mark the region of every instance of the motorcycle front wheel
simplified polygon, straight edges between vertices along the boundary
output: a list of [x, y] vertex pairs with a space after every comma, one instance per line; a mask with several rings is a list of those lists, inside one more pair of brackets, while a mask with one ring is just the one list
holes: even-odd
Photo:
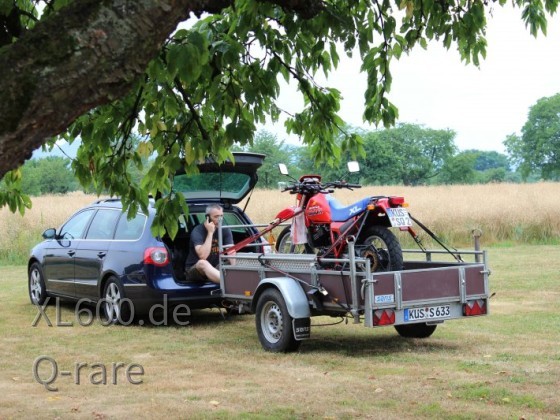
[[359, 252], [359, 256], [370, 260], [371, 272], [397, 271], [403, 269], [403, 258], [401, 246], [394, 234], [388, 228], [381, 226], [370, 226], [363, 234], [357, 243]]
[[286, 226], [279, 235], [276, 242], [276, 250], [278, 253], [301, 254], [310, 254], [314, 253], [312, 247], [308, 244], [292, 244], [291, 230], [290, 226]]

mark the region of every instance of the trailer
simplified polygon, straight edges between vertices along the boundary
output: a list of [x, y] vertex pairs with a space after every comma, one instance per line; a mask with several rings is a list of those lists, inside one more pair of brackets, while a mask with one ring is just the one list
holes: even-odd
[[220, 261], [222, 297], [229, 302], [231, 310], [254, 313], [258, 337], [264, 350], [275, 352], [287, 352], [297, 350], [303, 340], [311, 338], [311, 317], [325, 315], [339, 317], [350, 317], [354, 323], [361, 323], [370, 328], [393, 326], [400, 336], [410, 338], [427, 338], [433, 333], [438, 325], [446, 321], [488, 315], [489, 311], [489, 273], [486, 251], [461, 251], [462, 256], [472, 258], [472, 262], [450, 262], [433, 260], [447, 251], [431, 250], [402, 250], [406, 256], [403, 270], [386, 272], [371, 272], [369, 260], [355, 257], [353, 241], [351, 237], [348, 243], [348, 255], [340, 259], [320, 258], [313, 254], [237, 253], [233, 255], [221, 254]]

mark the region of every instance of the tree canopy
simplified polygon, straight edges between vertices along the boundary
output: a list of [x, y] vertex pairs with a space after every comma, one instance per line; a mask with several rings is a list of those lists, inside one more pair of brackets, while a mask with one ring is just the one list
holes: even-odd
[[530, 109], [527, 121], [522, 128], [521, 136], [514, 134], [510, 135], [505, 142], [506, 147], [515, 164], [518, 165], [523, 177], [527, 178], [531, 173], [538, 173], [543, 179], [550, 180], [560, 179], [560, 93], [551, 97], [541, 98]]
[[[392, 171], [398, 182], [407, 185], [417, 185], [425, 183], [431, 178], [437, 176], [446, 160], [456, 152], [456, 147], [454, 143], [455, 133], [450, 130], [437, 130], [420, 126], [416, 124], [399, 124], [396, 128], [380, 131], [373, 134], [378, 136], [377, 143], [381, 145], [385, 144], [390, 146], [393, 158], [397, 162]], [[375, 158], [377, 152], [373, 151], [370, 166], [374, 168], [380, 165], [387, 164], [383, 158]]]
[[26, 162], [22, 169], [23, 178], [22, 179], [22, 191], [26, 194], [32, 195], [53, 194], [62, 194], [77, 190], [78, 184], [73, 173], [70, 169], [70, 161], [66, 158], [54, 156], [49, 156], [42, 159], [33, 159]]
[[263, 164], [258, 170], [257, 173], [259, 177], [259, 188], [273, 189], [278, 187], [278, 182], [286, 181], [286, 178], [278, 171], [278, 164], [283, 163], [287, 165], [293, 174], [293, 164], [294, 156], [298, 154], [297, 147], [286, 145], [284, 141], [278, 140], [276, 136], [269, 132], [262, 130], [256, 133], [254, 142], [249, 146], [244, 148], [245, 150], [256, 153], [261, 153], [267, 156]]
[[[197, 161], [210, 154], [221, 160], [230, 157], [231, 146], [252, 144], [258, 122], [277, 119], [282, 111], [276, 104], [280, 88], [279, 78], [296, 83], [305, 105], [303, 109], [288, 116], [286, 131], [297, 134], [310, 149], [313, 159], [332, 164], [340, 157], [341, 150], [363, 155], [363, 141], [354, 133], [344, 131], [344, 123], [338, 115], [341, 97], [339, 91], [317, 84], [314, 77], [319, 71], [327, 75], [336, 68], [342, 54], [359, 56], [368, 79], [363, 120], [390, 126], [399, 114], [387, 96], [391, 86], [390, 62], [416, 46], [426, 47], [429, 40], [441, 41], [448, 48], [455, 45], [464, 61], [478, 64], [486, 51], [485, 31], [486, 17], [492, 7], [503, 6], [506, 1], [460, 0], [451, 2], [435, 0], [375, 1], [365, 0], [52, 0], [43, 2], [30, 0], [0, 1], [0, 93], [0, 176], [4, 176], [4, 188], [0, 193], [0, 205], [8, 203], [12, 209], [29, 207], [29, 199], [20, 193], [21, 173], [16, 169], [38, 146], [59, 136], [72, 141], [78, 137], [83, 141], [72, 167], [82, 184], [123, 197], [125, 206], [133, 212], [147, 205], [148, 194], [160, 196], [154, 233], [162, 233], [165, 224], [172, 225], [177, 214], [185, 205], [181, 195], [172, 193], [172, 176], [180, 165], [191, 171]], [[558, 0], [514, 0], [531, 32], [546, 31], [546, 15], [556, 11]], [[139, 183], [130, 176], [131, 165], [141, 169], [147, 156], [154, 156]], [[134, 131], [143, 136], [141, 142], [131, 142]], [[177, 28], [178, 23], [188, 21], [188, 26]]]

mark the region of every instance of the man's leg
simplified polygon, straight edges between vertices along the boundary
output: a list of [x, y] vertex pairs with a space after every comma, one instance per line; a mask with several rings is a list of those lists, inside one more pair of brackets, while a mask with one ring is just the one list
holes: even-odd
[[220, 274], [219, 270], [212, 266], [208, 261], [204, 260], [200, 260], [196, 263], [195, 267], [202, 273], [211, 281], [215, 283], [220, 284]]

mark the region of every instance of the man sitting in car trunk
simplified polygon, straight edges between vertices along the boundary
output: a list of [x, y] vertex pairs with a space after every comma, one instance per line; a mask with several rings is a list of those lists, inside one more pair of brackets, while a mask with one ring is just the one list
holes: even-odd
[[[204, 223], [196, 226], [191, 233], [190, 237], [189, 250], [185, 265], [185, 271], [186, 281], [191, 282], [202, 282], [208, 280], [218, 284], [220, 283], [220, 273], [217, 268], [219, 261], [219, 252], [218, 225], [220, 220], [223, 216], [223, 208], [218, 204], [212, 204], [207, 207], [205, 212], [206, 216]], [[233, 245], [233, 238], [231, 230], [227, 228], [222, 228], [222, 239], [224, 247]]]

